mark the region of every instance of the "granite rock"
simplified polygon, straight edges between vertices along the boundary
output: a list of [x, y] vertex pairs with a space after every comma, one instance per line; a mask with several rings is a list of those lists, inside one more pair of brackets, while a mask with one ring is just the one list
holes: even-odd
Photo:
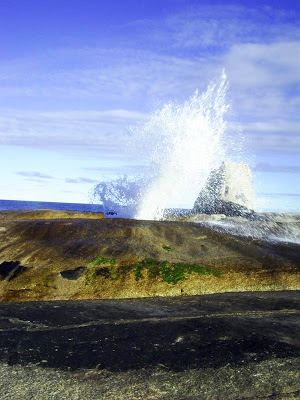
[[204, 188], [200, 193], [194, 204], [193, 213], [218, 214], [224, 214], [228, 216], [249, 216], [253, 214], [254, 206], [254, 193], [251, 182], [251, 172], [249, 166], [245, 164], [240, 164], [232, 162], [223, 162], [219, 168], [212, 171], [208, 179]]

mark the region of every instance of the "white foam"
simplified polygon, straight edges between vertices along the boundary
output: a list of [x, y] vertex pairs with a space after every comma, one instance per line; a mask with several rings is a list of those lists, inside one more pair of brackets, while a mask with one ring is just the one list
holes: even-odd
[[260, 239], [273, 242], [285, 242], [297, 244], [300, 244], [300, 230], [299, 226], [297, 222], [278, 223], [270, 217], [269, 221], [262, 222], [256, 221], [244, 221], [246, 220], [238, 221], [238, 220], [229, 222], [225, 220], [219, 221], [206, 221], [205, 223], [212, 226], [221, 228], [221, 230], [240, 237], [248, 237]]
[[211, 170], [218, 167], [225, 158], [225, 152], [224, 137], [226, 129], [226, 122], [223, 117], [229, 108], [225, 101], [227, 82], [225, 71], [223, 71], [219, 84], [210, 84], [205, 92], [200, 95], [198, 91], [188, 100], [182, 104], [168, 103], [153, 113], [149, 121], [132, 129], [130, 144], [134, 149], [135, 154], [146, 164], [150, 166], [149, 172], [144, 178], [147, 182], [140, 201], [135, 218], [140, 219], [157, 220], [162, 219], [166, 207], [179, 207], [184, 203], [188, 203], [192, 206], [200, 190], [204, 185]]

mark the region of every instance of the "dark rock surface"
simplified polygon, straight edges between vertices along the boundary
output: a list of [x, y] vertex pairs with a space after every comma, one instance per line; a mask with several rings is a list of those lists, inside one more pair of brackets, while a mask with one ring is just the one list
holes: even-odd
[[70, 280], [76, 280], [80, 278], [83, 275], [87, 268], [85, 267], [77, 267], [77, 268], [69, 270], [61, 271], [60, 274], [63, 278]]
[[5, 261], [0, 264], [0, 277], [4, 280], [9, 282], [10, 281], [19, 275], [21, 272], [26, 270], [27, 268], [21, 265], [19, 261]]
[[[218, 294], [192, 297], [113, 300], [35, 302], [0, 304], [0, 345], [1, 373], [7, 378], [0, 383], [1, 399], [19, 399], [11, 382], [23, 369], [24, 377], [43, 383], [36, 387], [33, 381], [23, 393], [23, 399], [53, 398], [64, 399], [80, 399], [78, 388], [82, 385], [86, 399], [139, 399], [172, 400], [269, 398], [280, 399], [299, 399], [300, 389], [300, 291], [282, 292], [254, 292]], [[46, 398], [41, 394], [41, 389], [48, 390]]]

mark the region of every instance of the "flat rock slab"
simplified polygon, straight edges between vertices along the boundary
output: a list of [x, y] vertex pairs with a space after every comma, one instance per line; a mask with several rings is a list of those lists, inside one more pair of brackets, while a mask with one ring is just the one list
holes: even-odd
[[[241, 237], [222, 231], [218, 227], [186, 222], [148, 221], [117, 219], [14, 219], [0, 219], [2, 231], [0, 231], [0, 302], [16, 301], [67, 300], [129, 298], [163, 296], [194, 295], [225, 292], [276, 290], [300, 290], [300, 244], [256, 239], [251, 237]], [[174, 284], [164, 276], [162, 264], [168, 262], [168, 270], [177, 263], [185, 264], [188, 271]], [[155, 269], [146, 268], [138, 275], [136, 265], [148, 259], [154, 260]], [[197, 272], [190, 267], [195, 265], [203, 269]], [[14, 271], [16, 263], [21, 267]]]
[[300, 397], [300, 290], [280, 292], [255, 292], [231, 293], [186, 297], [115, 300], [96, 300], [8, 303], [0, 305], [0, 348], [1, 372], [0, 399], [149, 399], [165, 400], [186, 399], [231, 399], [258, 398], [295, 399]]

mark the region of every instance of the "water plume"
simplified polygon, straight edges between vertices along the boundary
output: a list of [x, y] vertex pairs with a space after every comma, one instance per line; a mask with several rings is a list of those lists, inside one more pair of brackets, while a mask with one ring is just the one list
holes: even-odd
[[227, 80], [225, 71], [223, 71], [219, 83], [211, 83], [202, 95], [197, 90], [191, 98], [181, 104], [170, 102], [154, 112], [146, 123], [132, 128], [129, 144], [133, 151], [148, 167], [148, 172], [144, 175], [144, 179], [147, 183], [143, 187], [135, 217], [136, 219], [157, 220], [162, 219], [166, 208], [175, 206], [180, 207], [184, 201], [190, 201], [191, 206], [205, 182], [211, 170], [219, 166], [225, 158], [226, 148], [224, 139], [226, 128], [226, 122], [224, 117], [229, 107], [225, 101], [227, 86]]

